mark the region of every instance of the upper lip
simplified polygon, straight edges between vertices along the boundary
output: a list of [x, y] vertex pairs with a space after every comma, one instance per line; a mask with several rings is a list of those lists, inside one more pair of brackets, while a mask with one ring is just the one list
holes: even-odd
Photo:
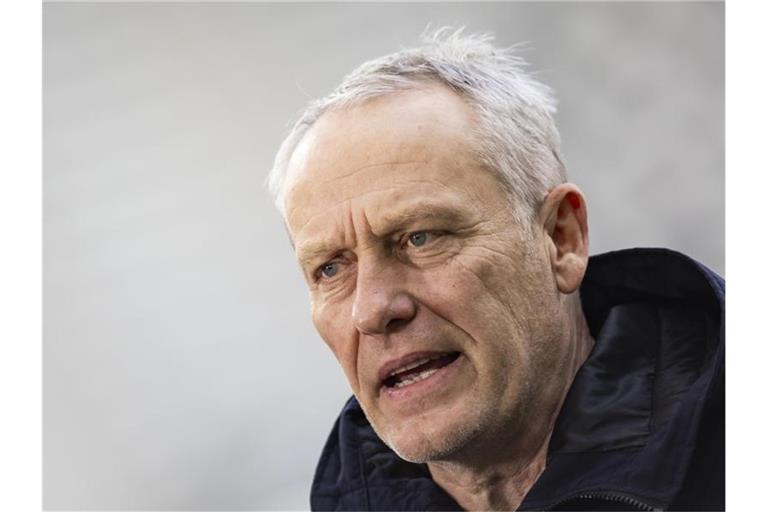
[[447, 350], [445, 351], [422, 351], [410, 353], [406, 355], [389, 361], [383, 365], [381, 367], [378, 374], [379, 378], [379, 383], [382, 384], [394, 371], [420, 360], [425, 359], [442, 356], [456, 351]]

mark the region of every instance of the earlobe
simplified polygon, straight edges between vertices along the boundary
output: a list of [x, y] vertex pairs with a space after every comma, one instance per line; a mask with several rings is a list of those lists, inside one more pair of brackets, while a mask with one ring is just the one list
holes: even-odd
[[550, 247], [550, 264], [560, 293], [568, 294], [577, 290], [585, 274], [588, 260], [588, 229], [586, 205], [583, 194], [574, 184], [566, 183], [557, 186], [547, 195], [541, 209], [541, 219]]

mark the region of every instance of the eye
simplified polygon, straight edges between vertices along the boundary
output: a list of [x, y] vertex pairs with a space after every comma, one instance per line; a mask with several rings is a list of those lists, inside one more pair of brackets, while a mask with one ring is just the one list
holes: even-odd
[[319, 274], [324, 277], [328, 278], [332, 278], [338, 273], [339, 269], [339, 262], [330, 262], [321, 266], [319, 270]]
[[413, 233], [408, 236], [408, 241], [412, 246], [416, 247], [420, 247], [424, 245], [430, 241], [435, 236], [430, 233], [425, 232], [417, 232]]

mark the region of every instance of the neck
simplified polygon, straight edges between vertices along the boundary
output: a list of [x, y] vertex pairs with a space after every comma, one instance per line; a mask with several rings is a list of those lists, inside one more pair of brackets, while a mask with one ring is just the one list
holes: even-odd
[[566, 326], [567, 339], [564, 346], [568, 348], [558, 366], [564, 370], [557, 389], [553, 389], [547, 406], [534, 400], [534, 407], [539, 409], [526, 415], [526, 424], [509, 429], [511, 435], [505, 438], [496, 437], [491, 443], [490, 450], [473, 450], [473, 453], [494, 453], [492, 457], [484, 456], [480, 458], [465, 454], [449, 460], [431, 461], [427, 464], [435, 482], [445, 490], [466, 510], [516, 510], [546, 467], [547, 450], [557, 417], [576, 373], [588, 356], [594, 344], [589, 332], [577, 295], [568, 297], [566, 308], [568, 312]]
[[518, 458], [499, 461], [480, 467], [452, 461], [429, 462], [428, 466], [435, 482], [450, 494], [464, 510], [516, 510], [545, 468], [547, 448], [549, 437], [548, 435], [534, 453], [526, 458]]

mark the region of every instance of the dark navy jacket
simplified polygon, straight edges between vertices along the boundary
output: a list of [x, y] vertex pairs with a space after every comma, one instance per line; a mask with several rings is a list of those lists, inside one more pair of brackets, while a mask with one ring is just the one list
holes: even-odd
[[[668, 510], [724, 510], [724, 281], [710, 270], [682, 254], [662, 249], [632, 249], [592, 257], [580, 290], [582, 305], [596, 346], [578, 373], [562, 407], [549, 445], [546, 468], [521, 505], [519, 510]], [[426, 465], [406, 462], [384, 445], [373, 431], [356, 400], [352, 397], [341, 411], [320, 458], [311, 491], [312, 510], [461, 510], [455, 501], [432, 480]]]

